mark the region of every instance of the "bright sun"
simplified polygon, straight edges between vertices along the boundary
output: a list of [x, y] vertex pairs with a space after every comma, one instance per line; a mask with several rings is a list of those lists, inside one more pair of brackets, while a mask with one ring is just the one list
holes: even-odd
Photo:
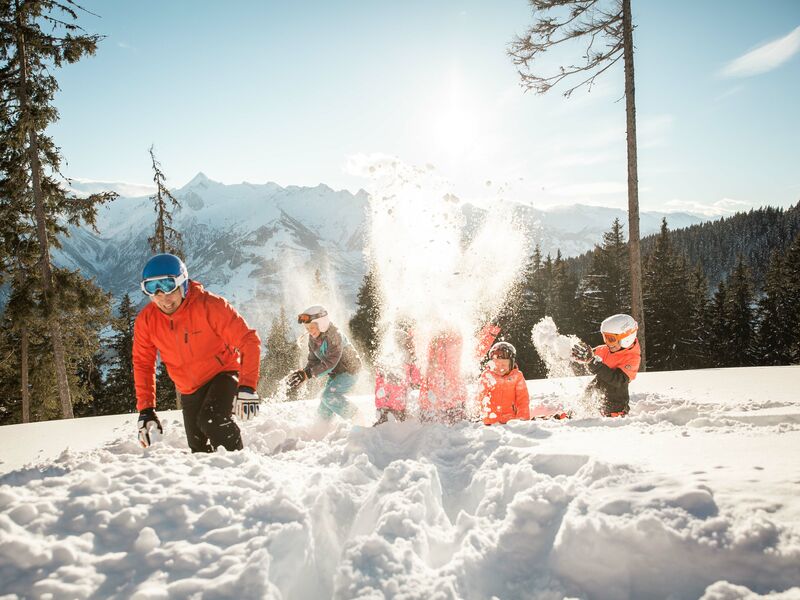
[[477, 133], [480, 116], [475, 104], [456, 76], [451, 76], [447, 86], [438, 97], [434, 98], [429, 106], [429, 126], [427, 130], [427, 134], [436, 153], [449, 160], [457, 159], [469, 152], [477, 142]]

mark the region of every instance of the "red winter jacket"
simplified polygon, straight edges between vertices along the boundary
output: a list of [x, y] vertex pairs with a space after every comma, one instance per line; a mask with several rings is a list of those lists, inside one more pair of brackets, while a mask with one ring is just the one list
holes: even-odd
[[[467, 393], [461, 372], [461, 359], [463, 343], [460, 333], [454, 331], [439, 334], [431, 340], [428, 350], [428, 359], [426, 373], [421, 383], [419, 399], [420, 409], [425, 411], [434, 410], [438, 412], [465, 406]], [[488, 324], [479, 332], [475, 358], [476, 363], [488, 352], [500, 330], [499, 326]]]
[[155, 406], [155, 368], [157, 351], [166, 366], [169, 375], [181, 394], [191, 394], [219, 373], [225, 371], [236, 371], [240, 372], [239, 385], [256, 388], [259, 376], [261, 342], [259, 336], [224, 298], [204, 290], [200, 283], [190, 280], [187, 295], [175, 313], [168, 315], [160, 311], [154, 303], [148, 304], [137, 316], [134, 327], [133, 356], [134, 376], [138, 410]]
[[402, 364], [402, 374], [386, 373], [380, 370], [376, 372], [375, 391], [375, 405], [377, 409], [385, 408], [398, 411], [406, 409], [408, 395], [412, 387], [419, 387], [421, 383], [421, 376], [418, 367], [411, 363]]
[[506, 374], [501, 375], [487, 366], [480, 378], [479, 395], [478, 399], [484, 424], [488, 425], [499, 423], [503, 424], [513, 419], [530, 420], [529, 395], [526, 382], [523, 375], [516, 367]]

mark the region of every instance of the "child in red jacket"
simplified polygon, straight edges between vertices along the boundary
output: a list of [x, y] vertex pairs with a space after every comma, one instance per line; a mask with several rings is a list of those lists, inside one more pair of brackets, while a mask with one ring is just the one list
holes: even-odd
[[530, 418], [529, 395], [525, 379], [516, 365], [516, 351], [513, 345], [507, 342], [499, 342], [493, 345], [489, 353], [489, 360], [479, 380], [479, 401], [484, 424], [489, 425], [497, 423], [504, 424], [513, 419], [527, 420]]
[[[436, 421], [448, 424], [454, 424], [467, 418], [466, 403], [468, 395], [461, 369], [463, 342], [462, 335], [456, 330], [452, 328], [443, 330], [431, 340], [428, 350], [427, 367], [421, 383], [419, 399], [421, 421]], [[478, 334], [474, 359], [477, 364], [494, 342], [501, 328], [491, 323], [484, 326]]]

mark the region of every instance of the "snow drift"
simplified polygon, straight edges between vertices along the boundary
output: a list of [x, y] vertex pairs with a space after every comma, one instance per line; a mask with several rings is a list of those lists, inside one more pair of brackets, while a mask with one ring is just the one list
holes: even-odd
[[[0, 427], [0, 577], [2, 598], [538, 598], [774, 598], [800, 598], [800, 396], [800, 366], [641, 374], [632, 385], [632, 412], [628, 418], [517, 422], [491, 427], [466, 422], [450, 427], [408, 421], [370, 428], [337, 421], [325, 429], [314, 421], [314, 402], [269, 404], [258, 419], [244, 425], [245, 451], [189, 455], [178, 413], [163, 413], [166, 431], [162, 441], [144, 451], [135, 443], [135, 415]], [[575, 388], [575, 378], [528, 382], [533, 402], [567, 400]], [[370, 399], [358, 398], [365, 412]]]

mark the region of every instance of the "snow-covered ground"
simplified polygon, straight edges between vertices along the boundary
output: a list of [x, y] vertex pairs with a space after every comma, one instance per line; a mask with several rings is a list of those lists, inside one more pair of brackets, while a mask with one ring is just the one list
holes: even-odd
[[[703, 598], [710, 600], [800, 597], [800, 366], [641, 374], [632, 385], [632, 412], [629, 418], [518, 422], [492, 428], [466, 422], [452, 427], [409, 422], [372, 428], [337, 422], [326, 431], [313, 422], [314, 402], [269, 404], [258, 419], [243, 426], [246, 448], [243, 452], [189, 455], [179, 413], [163, 413], [166, 435], [150, 449], [142, 450], [134, 440], [135, 415], [128, 415], [0, 427], [0, 598], [466, 598]], [[584, 380], [574, 378], [528, 382], [533, 401], [571, 401]], [[366, 419], [370, 398], [359, 398]]]

